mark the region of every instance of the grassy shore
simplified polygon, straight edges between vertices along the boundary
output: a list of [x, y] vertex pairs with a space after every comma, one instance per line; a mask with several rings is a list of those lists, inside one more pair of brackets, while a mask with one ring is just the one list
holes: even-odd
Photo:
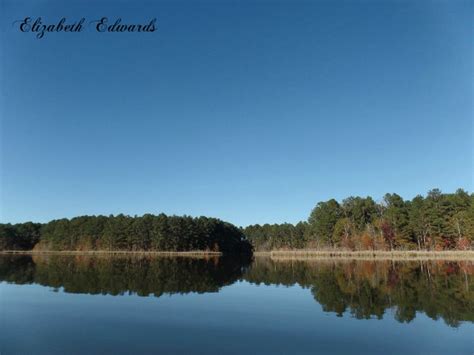
[[78, 251], [62, 251], [40, 250], [5, 250], [0, 252], [0, 254], [10, 254], [43, 255], [47, 254], [52, 255], [125, 255], [148, 256], [156, 255], [157, 256], [190, 256], [194, 257], [207, 256], [220, 256], [223, 254], [220, 252], [208, 251], [202, 251], [198, 250], [188, 251], [171, 252], [165, 251], [114, 251], [100, 250]]
[[[333, 250], [275, 250], [266, 252], [254, 252], [254, 256], [265, 256], [277, 260], [305, 260], [328, 259], [335, 259], [382, 260], [386, 259], [393, 260], [474, 260], [474, 250], [462, 251], [432, 251], [424, 250], [402, 251], [355, 251]], [[181, 257], [185, 256], [196, 257], [221, 256], [222, 252], [206, 251], [199, 250], [170, 252], [164, 251], [114, 251], [100, 250], [78, 251], [62, 251], [40, 250], [3, 250], [0, 254], [53, 255], [124, 255], [147, 256], [160, 256]]]
[[386, 259], [397, 260], [474, 260], [474, 250], [462, 251], [429, 251], [425, 250], [407, 251], [353, 251], [331, 250], [292, 250], [288, 251], [255, 252], [254, 256], [269, 256], [273, 259], [284, 260], [305, 260], [320, 259], [337, 258], [348, 259], [371, 260], [375, 259], [380, 260]]

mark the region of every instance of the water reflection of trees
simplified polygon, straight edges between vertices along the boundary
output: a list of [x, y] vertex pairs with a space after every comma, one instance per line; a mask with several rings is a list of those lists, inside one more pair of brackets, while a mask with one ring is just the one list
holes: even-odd
[[474, 262], [412, 261], [407, 262], [391, 261], [274, 261], [269, 258], [258, 258], [244, 277], [250, 282], [291, 286], [297, 284], [310, 289], [316, 301], [321, 304], [324, 311], [333, 312], [340, 316], [347, 311], [357, 318], [381, 318], [388, 309], [393, 310], [395, 318], [401, 322], [411, 322], [416, 316], [416, 312], [423, 312], [432, 319], [442, 318], [448, 325], [457, 326], [460, 321], [474, 321], [474, 291], [473, 284]]
[[297, 284], [310, 290], [314, 298], [322, 307], [324, 311], [333, 312], [340, 316], [347, 312], [360, 319], [381, 318], [389, 309], [399, 322], [411, 322], [419, 311], [434, 319], [442, 319], [451, 326], [456, 326], [462, 321], [474, 322], [474, 262], [412, 261], [286, 261], [257, 257], [249, 267], [249, 260], [224, 257], [192, 258], [184, 257], [175, 258], [146, 256], [142, 257], [114, 256], [64, 256], [58, 255], [36, 256], [4, 256], [0, 256], [0, 281], [21, 284], [37, 284], [62, 289], [69, 293], [106, 294], [114, 295], [135, 294], [142, 296], [197, 292], [218, 292], [220, 288], [241, 279], [258, 284], [291, 286]]
[[0, 261], [0, 281], [21, 284], [37, 284], [57, 288], [63, 288], [65, 292], [72, 293], [103, 294], [119, 295], [128, 294], [136, 294], [142, 296], [154, 295], [158, 297], [164, 294], [218, 292], [221, 287], [231, 284], [242, 277], [244, 270], [249, 265], [249, 260], [226, 257], [215, 257], [201, 258], [181, 257], [177, 258], [167, 257], [83, 256], [72, 256], [48, 255], [46, 256], [1, 256]]

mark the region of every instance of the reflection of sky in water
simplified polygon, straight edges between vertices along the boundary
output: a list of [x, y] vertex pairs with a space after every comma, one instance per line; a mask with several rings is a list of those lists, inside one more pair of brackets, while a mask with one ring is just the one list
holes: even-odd
[[1, 309], [1, 353], [9, 354], [14, 353], [135, 353], [146, 352], [177, 353], [270, 353], [352, 353], [397, 354], [404, 353], [469, 354], [474, 351], [474, 324], [465, 321], [457, 328], [449, 327], [441, 320], [435, 321], [419, 313], [411, 323], [401, 323], [393, 319], [393, 310], [387, 310], [383, 319], [359, 320], [347, 313], [341, 318], [330, 312], [324, 312], [309, 290], [298, 287], [256, 285], [243, 281], [239, 281], [231, 285], [223, 287], [219, 293], [190, 294], [155, 297], [92, 295], [55, 292], [53, 288], [34, 285], [24, 285], [0, 284]]

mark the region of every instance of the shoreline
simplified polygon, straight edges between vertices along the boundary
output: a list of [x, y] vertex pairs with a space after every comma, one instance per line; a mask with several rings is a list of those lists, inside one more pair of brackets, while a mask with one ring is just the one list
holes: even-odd
[[344, 259], [367, 260], [461, 260], [474, 260], [474, 250], [460, 251], [421, 251], [417, 250], [409, 251], [362, 251], [314, 250], [293, 250], [291, 251], [280, 251], [254, 252], [254, 256], [266, 256], [276, 260], [306, 260], [329, 259]]
[[101, 250], [79, 251], [69, 251], [33, 250], [4, 250], [0, 251], [0, 255], [4, 254], [25, 255], [85, 255], [89, 256], [96, 255], [123, 255], [150, 256], [154, 255], [159, 256], [177, 256], [175, 257], [184, 256], [194, 256], [199, 257], [214, 256], [221, 256], [224, 254], [221, 252], [207, 251], [182, 251], [178, 252], [158, 251], [109, 251]]
[[[266, 251], [254, 252], [252, 256], [259, 257], [269, 257], [276, 260], [299, 260], [338, 259], [371, 260], [474, 260], [474, 250], [460, 251], [422, 251], [418, 250], [406, 251], [354, 251], [332, 250], [291, 250], [287, 251], [277, 250], [272, 251]], [[144, 256], [197, 257], [210, 257], [223, 256], [223, 252], [193, 250], [195, 251], [111, 251], [101, 250], [79, 251], [26, 250], [1, 250], [0, 254], [21, 255], [92, 255], [121, 255]]]

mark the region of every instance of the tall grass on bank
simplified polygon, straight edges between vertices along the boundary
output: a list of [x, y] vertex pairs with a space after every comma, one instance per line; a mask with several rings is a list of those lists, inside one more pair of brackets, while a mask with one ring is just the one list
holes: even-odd
[[177, 252], [171, 251], [118, 251], [98, 250], [76, 251], [64, 251], [42, 250], [9, 250], [5, 251], [0, 251], [0, 254], [16, 254], [39, 255], [77, 255], [82, 256], [95, 255], [99, 256], [104, 255], [119, 256], [123, 255], [140, 256], [157, 256], [184, 257], [186, 256], [195, 257], [219, 256], [224, 255], [220, 252], [210, 251], [205, 250], [181, 251]]
[[402, 251], [353, 251], [331, 250], [274, 250], [276, 251], [264, 252], [257, 252], [253, 255], [260, 256], [269, 256], [273, 259], [293, 259], [297, 260], [335, 258], [345, 258], [365, 260], [378, 259], [414, 260], [428, 260], [432, 259], [445, 260], [474, 260], [474, 250], [460, 251], [430, 251], [426, 250]]

